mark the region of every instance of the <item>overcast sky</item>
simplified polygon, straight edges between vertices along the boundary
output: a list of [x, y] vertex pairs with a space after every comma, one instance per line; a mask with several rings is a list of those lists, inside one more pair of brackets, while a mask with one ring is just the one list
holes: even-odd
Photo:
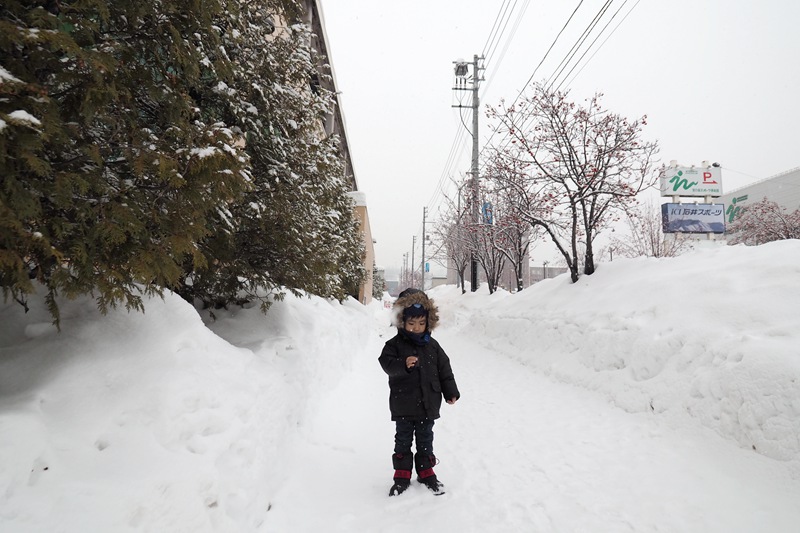
[[[358, 188], [366, 194], [378, 265], [387, 269], [387, 278], [394, 278], [417, 235], [415, 259], [419, 260], [424, 206], [429, 208], [428, 229], [435, 223], [444, 192], [452, 197], [456, 188], [449, 178], [461, 179], [470, 166], [471, 137], [461, 134], [455, 160], [450, 155], [460, 124], [453, 87], [453, 60], [487, 54], [485, 78], [481, 88], [481, 104], [496, 105], [501, 99], [514, 100], [533, 75], [533, 81], [549, 80], [607, 0], [408, 0], [401, 2], [366, 0], [321, 0], [333, 70], [339, 88]], [[660, 161], [692, 165], [705, 160], [721, 163], [724, 192], [800, 166], [800, 35], [796, 26], [800, 18], [800, 2], [789, 0], [613, 0], [575, 59], [579, 58], [612, 17], [617, 14], [564, 83], [574, 101], [582, 101], [596, 92], [604, 93], [603, 104], [612, 111], [631, 118], [649, 115], [644, 137], [660, 142]], [[481, 148], [491, 137], [486, 119], [481, 112]], [[579, 3], [579, 8], [540, 67], [536, 69]], [[534, 254], [534, 263], [551, 253], [540, 246]]]

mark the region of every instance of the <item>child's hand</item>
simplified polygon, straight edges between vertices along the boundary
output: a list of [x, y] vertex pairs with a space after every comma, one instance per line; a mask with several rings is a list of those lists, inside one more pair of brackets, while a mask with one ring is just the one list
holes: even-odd
[[406, 360], [406, 365], [408, 369], [410, 369], [417, 365], [418, 358], [415, 356], [408, 356]]
[[449, 404], [455, 404], [458, 398], [454, 397], [446, 401]]

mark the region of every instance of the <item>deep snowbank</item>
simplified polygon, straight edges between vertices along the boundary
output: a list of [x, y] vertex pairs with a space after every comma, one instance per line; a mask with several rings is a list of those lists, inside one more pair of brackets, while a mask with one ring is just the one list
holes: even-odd
[[583, 277], [573, 286], [566, 275], [534, 285], [518, 294], [498, 293], [490, 297], [482, 292], [463, 295], [453, 287], [436, 288], [432, 294], [446, 310], [459, 319], [464, 335], [537, 369], [557, 380], [604, 393], [614, 403], [631, 412], [655, 412], [682, 424], [690, 417], [745, 446], [775, 459], [800, 461], [800, 240], [775, 242], [761, 247], [725, 246], [706, 248], [672, 259], [624, 259], [602, 264], [594, 275]]
[[146, 314], [114, 310], [106, 316], [99, 315], [90, 299], [62, 303], [62, 332], [57, 334], [40, 302], [32, 302], [32, 312], [25, 315], [17, 304], [0, 306], [0, 523], [13, 524], [12, 531], [236, 531], [255, 529], [268, 511], [271, 495], [286, 479], [285, 457], [298, 428], [323, 394], [347, 371], [353, 341], [370, 334], [367, 310], [355, 303], [341, 305], [316, 298], [287, 300], [275, 304], [266, 319], [257, 308], [224, 314], [208, 329], [195, 309], [173, 294], [146, 302]]

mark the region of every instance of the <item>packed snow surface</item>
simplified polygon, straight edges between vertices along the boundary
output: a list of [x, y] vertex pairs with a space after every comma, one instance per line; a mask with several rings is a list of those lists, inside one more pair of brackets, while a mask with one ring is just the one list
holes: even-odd
[[146, 301], [146, 314], [113, 310], [103, 317], [89, 298], [61, 302], [61, 333], [52, 325], [39, 296], [31, 299], [28, 313], [11, 300], [0, 306], [0, 532], [524, 532], [797, 532], [800, 515], [800, 241], [783, 241], [759, 247], [714, 247], [671, 259], [614, 260], [572, 285], [565, 274], [517, 293], [462, 292], [451, 285], [428, 291], [440, 308], [441, 326], [433, 333], [450, 356], [462, 397], [455, 405], [444, 405], [435, 429], [436, 471], [447, 492], [438, 498], [416, 483], [402, 496], [390, 498], [393, 426], [389, 418], [387, 380], [376, 360], [384, 342], [395, 334], [383, 303], [329, 302], [315, 297], [280, 300], [265, 317], [256, 307], [217, 312], [215, 321], [174, 295]]

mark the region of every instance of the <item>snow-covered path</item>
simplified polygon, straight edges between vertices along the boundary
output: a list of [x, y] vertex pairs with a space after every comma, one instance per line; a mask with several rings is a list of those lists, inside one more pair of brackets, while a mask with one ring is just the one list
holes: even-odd
[[794, 532], [800, 522], [800, 480], [793, 480], [781, 463], [743, 449], [707, 429], [696, 427], [671, 428], [659, 417], [624, 412], [594, 393], [547, 380], [521, 364], [483, 349], [444, 326], [436, 335], [450, 356], [463, 397], [455, 406], [443, 406], [442, 418], [437, 422], [435, 448], [441, 462], [436, 472], [446, 485], [447, 495], [434, 497], [416, 483], [401, 497], [389, 498], [393, 428], [388, 413], [386, 380], [376, 361], [383, 343], [394, 331], [385, 327], [355, 360], [354, 366], [307, 426], [300, 429], [293, 455], [287, 458], [294, 474], [275, 496], [263, 530], [273, 532], [522, 532], [644, 532], [651, 531], [756, 532]]

